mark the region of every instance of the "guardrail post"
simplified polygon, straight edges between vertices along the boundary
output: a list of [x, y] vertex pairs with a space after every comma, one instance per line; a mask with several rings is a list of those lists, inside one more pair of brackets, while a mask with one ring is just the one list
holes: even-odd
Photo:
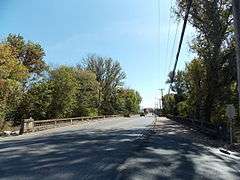
[[71, 118], [71, 124], [73, 124], [73, 120]]
[[54, 121], [55, 125], [57, 125], [57, 121], [55, 119]]
[[25, 119], [21, 122], [20, 133], [18, 134], [23, 134], [29, 132], [33, 132], [34, 130], [34, 119], [30, 117], [29, 119]]

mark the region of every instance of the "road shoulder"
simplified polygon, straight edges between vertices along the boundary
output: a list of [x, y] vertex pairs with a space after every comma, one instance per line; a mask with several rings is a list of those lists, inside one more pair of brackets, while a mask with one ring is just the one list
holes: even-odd
[[146, 137], [140, 149], [120, 167], [121, 173], [122, 174], [120, 179], [147, 179], [171, 179], [239, 179], [240, 175], [240, 158], [239, 153], [232, 152], [231, 155], [227, 155], [220, 152], [217, 146], [216, 142], [210, 142], [200, 134], [194, 130], [166, 118], [159, 118], [155, 124], [154, 129], [151, 129], [151, 135]]

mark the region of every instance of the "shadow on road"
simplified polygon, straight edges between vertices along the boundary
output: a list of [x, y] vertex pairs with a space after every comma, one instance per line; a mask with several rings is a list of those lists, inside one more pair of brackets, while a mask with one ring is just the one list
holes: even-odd
[[239, 172], [240, 165], [235, 159], [214, 152], [210, 150], [211, 148], [206, 146], [206, 142], [197, 141], [196, 134], [194, 134], [178, 124], [172, 121], [166, 121], [163, 125], [159, 125], [151, 137], [141, 145], [141, 149], [133, 154], [131, 158], [126, 161], [121, 167], [121, 179], [170, 179], [215, 179], [239, 179], [240, 175], [240, 170]]
[[110, 130], [102, 131], [98, 130], [90, 131], [70, 131], [57, 134], [57, 133], [44, 137], [36, 137], [31, 139], [5, 142], [0, 142], [0, 155], [1, 153], [0, 162], [0, 178], [13, 179], [42, 179], [40, 178], [55, 179], [115, 179], [118, 174], [118, 166], [128, 158], [131, 152], [135, 150], [138, 146], [139, 140], [135, 139], [139, 136], [140, 128], [135, 130]]
[[155, 134], [144, 139], [138, 139], [141, 129], [129, 130], [108, 130], [102, 131], [98, 130], [86, 131], [88, 130], [69, 131], [62, 133], [57, 133], [43, 137], [37, 137], [26, 140], [5, 141], [0, 143], [0, 179], [81, 179], [93, 179], [104, 180], [120, 178], [121, 179], [210, 179], [235, 179], [235, 177], [240, 177], [239, 171], [234, 167], [238, 164], [232, 159], [223, 157], [212, 152], [205, 146], [200, 143], [195, 143], [191, 138], [187, 138], [190, 132], [182, 130], [176, 123], [169, 121], [161, 128], [159, 127]]

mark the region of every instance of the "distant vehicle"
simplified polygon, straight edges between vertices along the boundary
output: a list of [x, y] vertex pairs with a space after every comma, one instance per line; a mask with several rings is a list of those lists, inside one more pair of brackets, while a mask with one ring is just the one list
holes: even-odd
[[145, 116], [145, 113], [144, 112], [140, 112], [140, 117]]

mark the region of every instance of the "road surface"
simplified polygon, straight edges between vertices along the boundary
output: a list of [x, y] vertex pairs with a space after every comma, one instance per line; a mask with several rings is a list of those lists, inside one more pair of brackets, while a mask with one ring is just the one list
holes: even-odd
[[142, 145], [140, 149], [124, 162], [120, 168], [121, 174], [121, 179], [129, 179], [133, 180], [146, 179], [146, 180], [167, 179], [171, 180], [174, 179], [190, 180], [194, 179], [215, 180], [240, 180], [240, 154], [233, 152], [229, 155], [224, 154], [220, 152], [216, 142], [212, 141], [195, 131], [179, 124], [166, 118], [159, 118], [155, 124], [155, 131]]
[[84, 123], [81, 125], [64, 127], [60, 128], [16, 137], [6, 138], [0, 142], [0, 179], [15, 179], [19, 180], [26, 179], [45, 179], [49, 180], [70, 179], [97, 179], [101, 180], [114, 179], [119, 176], [119, 171], [118, 167], [130, 157], [132, 152], [137, 148], [137, 144], [140, 143], [139, 137], [143, 131], [151, 125], [154, 119], [153, 117], [141, 117], [126, 118], [116, 118]]
[[[147, 179], [145, 180], [167, 179], [239, 179], [240, 159], [237, 154], [225, 155], [220, 153], [218, 149], [209, 147], [205, 144], [194, 139], [194, 134], [186, 130], [178, 124], [165, 118], [160, 118], [157, 122], [157, 129], [150, 137], [148, 131], [154, 121], [154, 117], [134, 117], [130, 118], [116, 118], [84, 123], [80, 125], [60, 128], [16, 137], [11, 137], [0, 141], [0, 179], [45, 179], [49, 180], [68, 179], [98, 180], [123, 179]], [[144, 132], [144, 138], [140, 135]]]

